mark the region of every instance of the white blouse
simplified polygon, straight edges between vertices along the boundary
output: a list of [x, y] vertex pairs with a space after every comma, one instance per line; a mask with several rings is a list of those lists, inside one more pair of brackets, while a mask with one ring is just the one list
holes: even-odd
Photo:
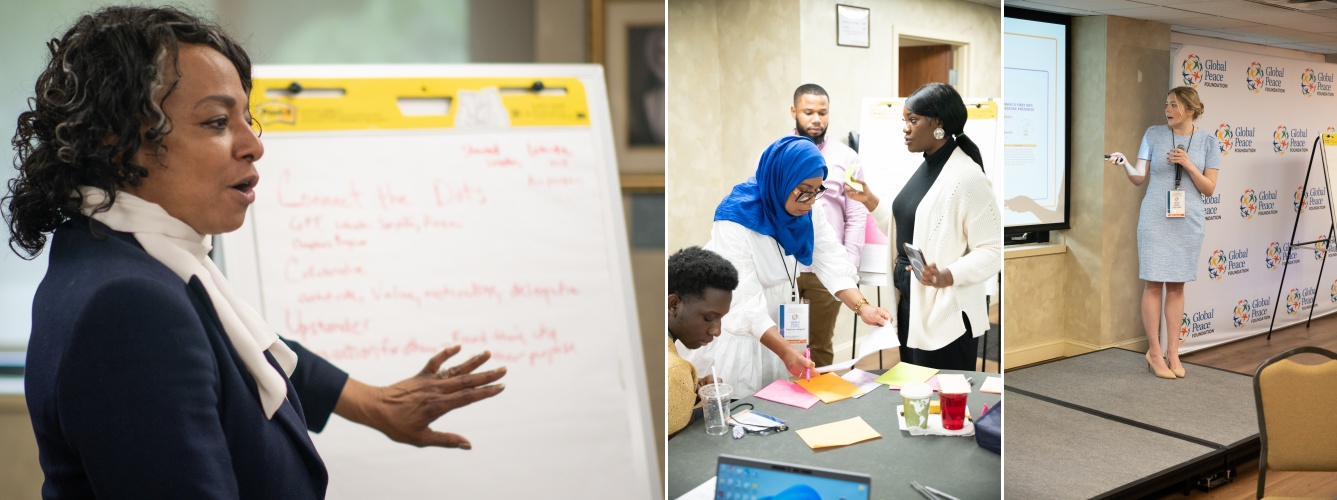
[[[776, 326], [779, 305], [790, 301], [793, 284], [791, 280], [796, 279], [796, 258], [784, 255], [776, 240], [731, 221], [717, 221], [713, 224], [711, 240], [703, 247], [723, 256], [733, 264], [739, 274], [739, 284], [733, 293], [730, 311], [723, 317], [721, 337], [692, 352], [678, 346], [682, 356], [692, 362], [701, 378], [710, 374], [712, 365], [722, 380], [734, 388], [733, 397], [743, 397], [754, 393], [777, 379], [789, 376], [779, 358], [758, 341], [765, 332]], [[845, 249], [828, 223], [814, 224], [813, 270], [821, 282], [832, 292], [855, 288], [857, 284], [857, 270], [849, 260]], [[822, 205], [813, 205], [812, 221], [826, 221]]]

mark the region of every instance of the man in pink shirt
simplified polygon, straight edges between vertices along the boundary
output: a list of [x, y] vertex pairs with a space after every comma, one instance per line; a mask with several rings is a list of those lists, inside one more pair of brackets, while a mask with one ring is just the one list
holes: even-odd
[[[815, 84], [806, 84], [796, 88], [791, 114], [795, 121], [794, 134], [812, 139], [822, 153], [828, 168], [828, 174], [824, 182], [825, 194], [816, 203], [822, 206], [826, 220], [840, 237], [852, 264], [858, 268], [865, 237], [867, 210], [863, 204], [847, 198], [845, 187], [846, 169], [857, 169], [854, 178], [862, 182], [865, 176], [857, 153], [838, 140], [826, 141], [828, 125], [829, 97], [823, 88]], [[810, 319], [809, 332], [813, 363], [817, 366], [831, 365], [834, 361], [833, 342], [834, 326], [842, 304], [821, 283], [810, 267], [800, 268], [798, 283], [800, 296], [810, 302]]]

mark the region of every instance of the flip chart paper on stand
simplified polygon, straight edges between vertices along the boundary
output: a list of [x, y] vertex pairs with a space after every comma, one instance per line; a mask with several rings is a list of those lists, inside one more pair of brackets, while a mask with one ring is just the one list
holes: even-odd
[[[505, 393], [449, 413], [431, 428], [461, 434], [473, 444], [473, 450], [420, 449], [390, 441], [377, 431], [335, 417], [313, 440], [330, 472], [329, 498], [422, 498], [442, 495], [441, 472], [451, 471], [448, 495], [464, 498], [539, 497], [557, 490], [576, 497], [661, 497], [630, 280], [630, 267], [601, 69], [595, 66], [361, 66], [357, 67], [256, 67], [251, 105], [264, 126], [265, 156], [256, 164], [262, 176], [246, 226], [223, 238], [224, 261], [234, 284], [284, 337], [299, 341], [366, 383], [384, 385], [409, 377], [445, 346], [463, 345], [461, 354], [443, 365], [449, 367], [487, 349], [494, 355], [483, 370], [507, 366]], [[407, 116], [398, 109], [396, 97], [455, 99], [448, 115]], [[321, 99], [272, 92], [292, 82], [308, 88], [344, 88], [346, 97]], [[507, 91], [541, 81], [564, 92], [552, 95]], [[527, 481], [497, 481], [506, 470], [525, 470]], [[583, 450], [581, 460], [550, 460], [574, 449]], [[572, 384], [572, 373], [580, 373], [598, 384]], [[510, 116], [497, 114], [498, 100]]]
[[810, 408], [821, 399], [793, 382], [782, 379], [778, 379], [753, 395], [758, 398], [805, 409]]

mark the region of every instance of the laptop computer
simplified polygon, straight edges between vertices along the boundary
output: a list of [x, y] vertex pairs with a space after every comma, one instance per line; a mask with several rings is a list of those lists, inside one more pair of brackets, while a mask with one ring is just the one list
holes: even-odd
[[863, 474], [720, 454], [718, 461], [716, 487], [714, 498], [728, 500], [867, 500], [871, 498], [871, 476]]

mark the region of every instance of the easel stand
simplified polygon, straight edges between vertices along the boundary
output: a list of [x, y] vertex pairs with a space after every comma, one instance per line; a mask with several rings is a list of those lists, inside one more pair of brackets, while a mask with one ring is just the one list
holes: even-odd
[[[1308, 248], [1325, 253], [1320, 265], [1320, 272], [1315, 276], [1315, 291], [1321, 282], [1323, 269], [1326, 264], [1326, 253], [1332, 253], [1334, 226], [1331, 222], [1327, 239], [1302, 242], [1295, 242], [1299, 220], [1303, 212], [1303, 200], [1308, 192], [1308, 187], [1314, 159], [1322, 145], [1321, 137], [1315, 139], [1311, 154], [1311, 158], [1301, 193], [1302, 207], [1297, 211], [1289, 247], [1286, 253], [1283, 264], [1283, 272], [1274, 304], [1280, 306], [1280, 296], [1285, 285], [1285, 278], [1291, 254], [1297, 248]], [[1328, 177], [1326, 155], [1322, 157], [1325, 187], [1332, 185]], [[1268, 332], [1267, 339], [1271, 339], [1277, 315], [1275, 311], [1271, 316]], [[1316, 304], [1311, 304], [1309, 315], [1306, 321], [1306, 329], [1310, 325]]]

